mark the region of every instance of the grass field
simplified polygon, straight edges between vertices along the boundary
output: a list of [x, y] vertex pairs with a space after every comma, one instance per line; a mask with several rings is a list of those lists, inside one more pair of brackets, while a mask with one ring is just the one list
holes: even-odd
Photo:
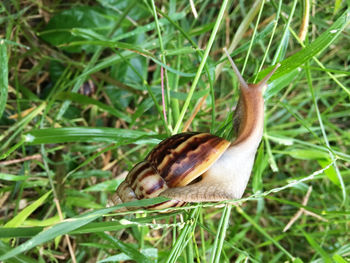
[[[4, 0], [0, 5], [0, 262], [297, 262], [350, 262], [350, 72], [350, 10], [344, 1], [230, 1], [188, 0], [174, 1], [138, 0], [74, 1], [28, 1]], [[163, 201], [162, 197], [114, 206], [111, 201], [116, 188], [133, 165], [143, 160], [149, 151], [164, 138], [183, 131], [203, 131], [229, 138], [232, 132], [232, 116], [239, 94], [238, 83], [223, 51], [226, 47], [246, 80], [254, 84], [264, 77], [278, 62], [281, 66], [273, 76], [265, 93], [265, 128], [249, 183], [242, 199], [218, 203], [193, 204], [164, 213], [140, 209], [128, 212], [117, 212], [124, 206], [145, 206]]]

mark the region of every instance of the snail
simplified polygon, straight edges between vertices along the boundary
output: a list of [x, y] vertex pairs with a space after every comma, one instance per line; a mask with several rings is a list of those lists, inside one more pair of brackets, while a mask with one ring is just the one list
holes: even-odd
[[267, 82], [279, 66], [279, 64], [261, 81], [257, 84], [247, 84], [226, 50], [225, 51], [240, 84], [240, 95], [234, 115], [234, 129], [238, 132], [235, 140], [231, 142], [209, 133], [186, 132], [174, 135], [164, 140], [149, 153], [145, 160], [135, 165], [117, 189], [115, 197], [123, 202], [128, 202], [148, 198], [162, 196], [172, 199], [161, 203], [146, 208], [148, 209], [159, 209], [182, 206], [189, 202], [211, 202], [235, 199], [241, 198], [247, 185], [253, 165], [256, 152], [261, 140], [263, 132], [264, 110], [263, 90], [266, 86]]

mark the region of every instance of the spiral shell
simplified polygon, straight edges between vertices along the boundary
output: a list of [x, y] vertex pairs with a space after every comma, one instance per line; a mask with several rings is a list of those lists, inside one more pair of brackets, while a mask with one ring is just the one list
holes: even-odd
[[[117, 194], [123, 202], [138, 200], [146, 198], [151, 198], [159, 196], [165, 189], [188, 185], [208, 170], [213, 163], [223, 154], [230, 144], [230, 142], [217, 136], [207, 133], [182, 133], [170, 137], [164, 140], [149, 153], [145, 160], [134, 166], [127, 176], [124, 182], [117, 188]], [[180, 200], [171, 200], [148, 207], [150, 209], [160, 209], [164, 208], [182, 206], [187, 203]]]

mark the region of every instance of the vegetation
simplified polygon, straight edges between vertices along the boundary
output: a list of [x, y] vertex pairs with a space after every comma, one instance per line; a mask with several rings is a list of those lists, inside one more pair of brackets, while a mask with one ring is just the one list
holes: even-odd
[[[27, 1], [5, 0], [0, 3], [0, 227], [0, 261], [7, 262], [115, 262], [120, 261], [161, 262], [346, 262], [350, 260], [350, 137], [349, 8], [341, 1], [318, 1], [315, 7], [310, 0], [300, 1], [194, 1], [116, 0], [96, 1]], [[282, 63], [265, 92], [266, 106], [265, 129], [251, 178], [243, 199], [218, 203], [193, 204], [165, 213], [147, 211], [117, 212], [117, 208], [155, 204], [165, 199], [158, 198], [113, 206], [110, 201], [123, 176], [163, 138], [182, 131], [208, 131], [229, 139], [232, 129], [230, 124], [238, 95], [237, 81], [223, 52], [223, 47], [227, 48], [238, 67], [251, 83], [256, 82], [267, 74], [276, 63]]]

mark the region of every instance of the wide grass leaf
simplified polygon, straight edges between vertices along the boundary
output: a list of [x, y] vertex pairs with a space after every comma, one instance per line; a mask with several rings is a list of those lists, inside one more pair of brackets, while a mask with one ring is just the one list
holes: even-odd
[[[10, 259], [12, 260], [7, 260], [6, 263], [37, 263], [38, 261], [37, 259], [33, 259], [27, 256], [23, 255], [19, 255], [17, 256]], [[11, 247], [2, 241], [0, 239], [0, 255], [5, 253], [11, 249]]]
[[296, 159], [307, 160], [317, 160], [321, 159], [328, 160], [328, 154], [322, 151], [311, 149], [295, 148], [291, 148], [289, 149], [288, 150], [288, 154], [292, 157]]
[[[329, 168], [324, 171], [324, 172], [327, 176], [331, 182], [332, 182], [336, 185], [340, 187], [341, 187], [341, 185], [335, 169], [334, 166], [330, 166]], [[317, 162], [323, 167], [321, 168], [325, 168], [331, 161], [332, 160], [326, 159], [321, 159]]]
[[22, 181], [26, 180], [30, 178], [29, 176], [19, 175], [14, 175], [2, 173], [0, 173], [0, 180], [11, 181]]
[[[127, 255], [124, 253], [122, 253], [117, 255], [111, 256], [102, 260], [98, 261], [98, 263], [113, 262], [118, 262], [122, 261], [131, 260], [131, 258]], [[157, 258], [158, 254], [158, 249], [154, 248], [144, 248], [146, 249], [141, 249], [141, 253], [154, 260]]]
[[37, 208], [43, 204], [43, 203], [51, 193], [51, 191], [49, 191], [34, 202], [32, 204], [25, 208], [17, 215], [12, 219], [6, 223], [4, 227], [16, 227], [21, 225]]
[[85, 192], [106, 192], [115, 190], [119, 185], [121, 182], [121, 180], [111, 179], [113, 180], [108, 180], [91, 186], [84, 189], [82, 190]]
[[70, 196], [66, 198], [67, 207], [68, 206], [74, 206], [82, 208], [93, 209], [99, 209], [103, 208], [103, 206], [87, 198], [81, 197], [76, 197]]
[[168, 199], [161, 197], [157, 197], [157, 198], [141, 200], [121, 204], [113, 207], [101, 209], [91, 212], [72, 218], [68, 219], [41, 232], [35, 236], [31, 239], [0, 256], [0, 260], [3, 260], [14, 257], [37, 246], [55, 238], [58, 236], [66, 234], [74, 230], [91, 222], [105, 214], [109, 213], [123, 207], [146, 206], [153, 205], [168, 200]]
[[150, 133], [146, 132], [125, 129], [109, 128], [103, 127], [99, 128], [87, 127], [68, 127], [64, 128], [52, 128], [33, 130], [25, 134], [25, 139], [26, 143], [30, 145], [41, 144], [62, 143], [73, 142], [98, 142], [119, 143], [123, 143], [127, 144], [132, 143], [159, 143], [160, 141], [157, 135], [151, 135]]
[[90, 52], [94, 51], [96, 47], [87, 45], [85, 46], [77, 46], [71, 47], [62, 46], [62, 44], [84, 39], [79, 36], [74, 35], [72, 31], [75, 28], [89, 29], [93, 29], [98, 32], [102, 35], [107, 35], [109, 28], [113, 26], [114, 22], [112, 18], [107, 15], [105, 10], [101, 8], [88, 6], [78, 6], [64, 11], [52, 17], [47, 25], [44, 29], [44, 31], [39, 34], [41, 38], [54, 46], [61, 46], [62, 49], [69, 52], [80, 52], [83, 50]]
[[335, 254], [334, 256], [333, 254], [332, 260], [333, 258], [334, 262], [339, 263], [345, 263], [350, 262], [344, 259], [344, 258], [337, 254]]
[[29, 238], [27, 237], [32, 237], [37, 234], [43, 230], [43, 227], [12, 227], [10, 228], [0, 227], [0, 238], [20, 238], [24, 237]]

